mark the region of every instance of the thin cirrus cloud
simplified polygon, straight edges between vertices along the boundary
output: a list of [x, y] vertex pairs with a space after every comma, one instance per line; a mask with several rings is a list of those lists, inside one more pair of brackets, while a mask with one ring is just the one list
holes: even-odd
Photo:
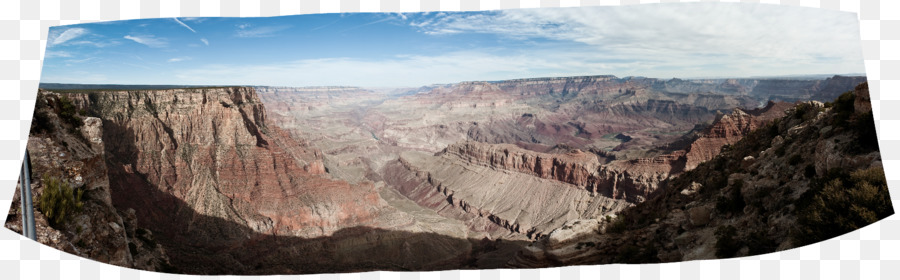
[[237, 25], [237, 29], [235, 32], [235, 37], [244, 38], [255, 38], [272, 37], [276, 36], [278, 32], [287, 29], [291, 27], [287, 25], [265, 26], [259, 26], [259, 27], [248, 24], [241, 24]]
[[176, 58], [171, 58], [166, 61], [168, 62], [179, 62], [188, 60], [192, 59], [189, 57], [174, 57]]
[[197, 31], [192, 28], [177, 18], [173, 18], [174, 21], [187, 29], [194, 33], [197, 33]]
[[162, 48], [168, 46], [168, 42], [164, 39], [156, 37], [152, 35], [127, 35], [122, 38], [133, 41], [137, 43], [145, 45], [152, 48]]
[[[734, 77], [812, 74], [851, 74], [864, 72], [859, 42], [858, 22], [853, 14], [819, 9], [752, 4], [712, 3], [683, 3], [604, 7], [522, 9], [478, 12], [456, 12], [381, 14], [346, 14], [249, 19], [243, 18], [183, 18], [150, 20], [111, 26], [77, 26], [51, 29], [46, 57], [66, 57], [79, 60], [83, 55], [103, 53], [108, 59], [89, 63], [94, 66], [112, 62], [143, 64], [142, 60], [116, 55], [138, 53], [149, 60], [172, 63], [146, 64], [153, 69], [178, 66], [177, 71], [144, 71], [143, 67], [115, 70], [111, 67], [93, 69], [129, 83], [238, 84], [304, 86], [333, 85], [362, 86], [413, 86], [474, 80], [493, 80], [536, 77], [587, 75], [643, 76], [661, 78]], [[48, 73], [69, 73], [68, 67], [53, 68], [52, 63], [45, 67]], [[91, 47], [100, 47], [112, 45], [101, 51], [88, 52]], [[271, 38], [279, 38], [280, 44], [265, 43]], [[216, 49], [199, 48], [210, 44], [216, 42]]]
[[59, 45], [65, 43], [69, 41], [85, 35], [89, 33], [87, 29], [74, 27], [75, 28], [69, 28], [56, 34], [51, 34], [52, 39], [50, 41], [50, 45]]
[[[771, 66], [798, 63], [808, 66], [807, 71], [817, 69], [816, 65], [840, 61], [854, 70], [862, 70], [857, 23], [853, 14], [800, 7], [780, 7], [764, 5], [736, 5], [701, 3], [673, 5], [649, 5], [571, 9], [525, 9], [478, 13], [447, 13], [412, 20], [409, 25], [422, 33], [434, 36], [449, 36], [462, 33], [489, 34], [515, 41], [528, 41], [545, 40], [571, 43], [584, 47], [587, 55], [601, 54], [639, 61], [649, 62], [647, 58], [659, 58], [659, 66], [683, 64], [690, 65], [698, 63], [732, 65], [743, 64], [745, 69], [756, 68], [762, 71], [776, 70]], [[662, 71], [649, 71], [651, 75]], [[735, 69], [735, 74], [740, 74], [741, 70]]]

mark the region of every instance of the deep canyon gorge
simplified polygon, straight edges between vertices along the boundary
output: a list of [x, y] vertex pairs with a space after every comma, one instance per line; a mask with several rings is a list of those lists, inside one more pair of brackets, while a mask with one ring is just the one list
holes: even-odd
[[[194, 274], [283, 274], [394, 270], [466, 269], [676, 261], [752, 255], [797, 247], [816, 240], [797, 238], [793, 224], [816, 226], [807, 216], [825, 182], [837, 178], [853, 183], [883, 176], [865, 77], [666, 80], [640, 77], [586, 76], [464, 82], [415, 88], [295, 87], [246, 86], [157, 89], [40, 89], [28, 145], [34, 172], [34, 195], [38, 201], [52, 176], [84, 193], [82, 209], [59, 223], [37, 212], [40, 242], [67, 252], [116, 265], [148, 270]], [[889, 199], [872, 198], [874, 212], [858, 224], [893, 213]], [[749, 229], [730, 234], [732, 239], [751, 240], [722, 250], [720, 228]], [[5, 226], [21, 233], [21, 215], [13, 206]], [[886, 186], [867, 181], [879, 196], [887, 196]], [[834, 175], [836, 169], [847, 170], [848, 174]]]

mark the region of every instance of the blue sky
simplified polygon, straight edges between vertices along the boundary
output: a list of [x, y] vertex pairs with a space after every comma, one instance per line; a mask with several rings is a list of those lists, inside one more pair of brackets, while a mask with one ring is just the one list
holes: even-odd
[[606, 7], [553, 8], [468, 12], [395, 13], [352, 13], [253, 18], [168, 18], [105, 22], [54, 27], [49, 32], [41, 82], [79, 83], [221, 85], [329, 86], [366, 86], [373, 87], [416, 86], [464, 81], [584, 75], [642, 76], [664, 78], [772, 76], [777, 75], [862, 73], [864, 69], [859, 40], [859, 27], [855, 14], [810, 8], [752, 4], [706, 3], [685, 3]]

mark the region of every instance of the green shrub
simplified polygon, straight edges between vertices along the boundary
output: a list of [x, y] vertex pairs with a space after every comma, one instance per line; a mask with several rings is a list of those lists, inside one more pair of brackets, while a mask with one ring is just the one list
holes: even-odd
[[870, 110], [869, 112], [855, 115], [851, 126], [853, 130], [856, 141], [855, 140], [856, 145], [848, 145], [850, 154], [861, 154], [879, 150], [878, 149], [878, 145], [876, 133], [876, 129], [874, 123], [874, 118]]
[[43, 181], [45, 185], [39, 201], [39, 210], [45, 215], [52, 226], [60, 225], [68, 221], [68, 217], [73, 213], [81, 210], [83, 203], [81, 200], [83, 193], [82, 188], [75, 191], [66, 183], [57, 178], [44, 176]]
[[39, 111], [36, 109], [33, 115], [33, 119], [31, 127], [31, 131], [37, 133], [51, 133], [55, 130], [50, 120], [50, 117], [46, 111]]
[[61, 95], [59, 99], [59, 104], [57, 113], [61, 120], [66, 123], [72, 126], [72, 129], [83, 126], [83, 121], [81, 117], [77, 115], [77, 108], [66, 95]]
[[854, 105], [855, 99], [855, 95], [852, 91], [848, 91], [839, 96], [834, 102], [832, 110], [834, 111], [835, 115], [834, 119], [832, 121], [832, 125], [845, 128], [850, 124], [848, 122], [855, 111]]
[[622, 233], [626, 230], [627, 224], [626, 224], [624, 215], [620, 215], [615, 218], [615, 220], [608, 226], [607, 231], [607, 233]]
[[879, 167], [874, 167], [868, 169], [858, 170], [848, 174], [831, 171], [825, 179], [818, 182], [805, 194], [797, 204], [798, 223], [793, 236], [798, 245], [810, 244], [831, 238], [854, 230], [877, 221], [893, 214], [893, 210], [888, 192], [883, 169]]
[[815, 105], [808, 103], [801, 103], [795, 107], [792, 117], [796, 119], [800, 119], [803, 121], [807, 121], [813, 118], [820, 112], [821, 108]]

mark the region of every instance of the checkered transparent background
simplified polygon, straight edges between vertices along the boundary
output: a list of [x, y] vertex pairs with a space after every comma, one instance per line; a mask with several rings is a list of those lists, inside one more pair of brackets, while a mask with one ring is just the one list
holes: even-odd
[[[503, 278], [540, 279], [736, 279], [900, 279], [900, 218], [896, 214], [883, 221], [846, 235], [810, 246], [773, 254], [735, 259], [646, 265], [608, 265], [569, 267], [529, 270], [484, 270], [398, 273], [384, 272], [290, 276], [191, 276], [154, 273], [123, 268], [76, 257], [29, 240], [5, 228], [0, 229], [0, 278], [7, 279], [291, 279], [419, 279], [466, 280]], [[624, 5], [665, 2], [696, 2], [673, 0], [489, 0], [383, 0], [379, 1], [351, 0], [330, 1], [326, 0], [178, 1], [152, 0], [57, 0], [53, 1], [5, 0], [0, 4], [0, 132], [0, 208], [5, 212], [12, 199], [25, 146], [36, 94], [49, 26], [109, 20], [185, 16], [266, 16], [342, 12], [394, 12], [487, 10], [494, 9], [612, 5]], [[756, 2], [794, 6], [814, 7], [858, 13], [861, 30], [861, 43], [884, 164], [894, 205], [900, 205], [900, 50], [900, 1], [832, 0], [737, 0], [719, 2]]]

